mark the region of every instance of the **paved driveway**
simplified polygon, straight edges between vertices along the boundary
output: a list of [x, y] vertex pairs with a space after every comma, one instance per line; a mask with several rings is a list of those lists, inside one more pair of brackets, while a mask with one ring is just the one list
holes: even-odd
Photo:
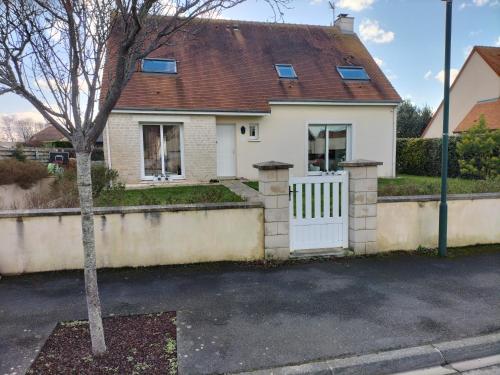
[[[172, 310], [178, 310], [178, 347], [180, 372], [190, 374], [247, 370], [340, 356], [406, 347], [500, 331], [500, 253], [449, 259], [409, 256], [398, 256], [340, 260], [320, 263], [292, 264], [274, 268], [234, 265], [175, 267], [101, 271], [99, 277], [104, 314], [125, 314]], [[61, 272], [5, 278], [0, 281], [0, 374], [24, 371], [57, 321], [85, 318], [85, 304], [81, 272]]]

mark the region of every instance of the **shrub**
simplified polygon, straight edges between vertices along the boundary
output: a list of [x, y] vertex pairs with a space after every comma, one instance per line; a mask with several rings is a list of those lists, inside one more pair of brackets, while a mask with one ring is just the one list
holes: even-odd
[[54, 141], [46, 145], [49, 146], [47, 147], [70, 149], [74, 148], [73, 147], [72, 143], [68, 141]]
[[15, 148], [12, 154], [13, 157], [17, 160], [21, 162], [24, 162], [26, 159], [26, 157], [24, 153], [23, 147], [22, 145], [18, 143]]
[[110, 169], [103, 165], [93, 165], [91, 170], [92, 178], [92, 189], [94, 198], [100, 195], [103, 190], [111, 187], [117, 183], [119, 176], [117, 170]]
[[[52, 196], [57, 200], [57, 207], [79, 207], [79, 198], [77, 184], [77, 179], [76, 166], [70, 163], [65, 169], [63, 173], [59, 175], [53, 186]], [[118, 180], [118, 171], [100, 165], [93, 165], [91, 170], [92, 178], [92, 190], [93, 198], [97, 200], [100, 196], [108, 193], [108, 190], [112, 190], [105, 199], [110, 201], [116, 198], [124, 187]]]
[[[396, 170], [398, 174], [406, 174], [426, 176], [441, 176], [441, 139], [405, 138], [401, 138], [397, 140]], [[448, 164], [448, 177], [460, 177], [460, 171], [457, 154], [457, 137], [449, 137]]]
[[473, 126], [465, 133], [461, 136], [457, 146], [457, 150], [459, 158], [460, 171], [463, 176], [476, 179], [483, 179], [494, 178], [500, 175], [500, 130], [488, 130], [484, 116], [481, 116], [478, 123]]
[[29, 188], [38, 181], [43, 178], [48, 177], [48, 172], [45, 165], [34, 161], [20, 161], [16, 159], [6, 159], [4, 160], [0, 160], [0, 185], [12, 184], [16, 184], [22, 188], [25, 189]]

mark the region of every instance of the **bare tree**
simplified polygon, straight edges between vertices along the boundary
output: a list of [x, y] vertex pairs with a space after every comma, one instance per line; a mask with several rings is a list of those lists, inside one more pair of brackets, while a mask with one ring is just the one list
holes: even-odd
[[33, 135], [44, 128], [46, 124], [27, 117], [21, 117], [14, 115], [2, 115], [0, 118], [2, 125], [2, 131], [5, 137], [8, 141], [12, 142], [21, 141], [25, 143], [31, 139]]
[[13, 122], [14, 122], [14, 117], [11, 115], [3, 115], [1, 119], [2, 123], [2, 131], [3, 135], [8, 142], [15, 142], [17, 139], [17, 134], [15, 130]]
[[[225, 9], [236, 6], [246, 0], [0, 0], [0, 93], [14, 93], [24, 98], [38, 110], [48, 123], [54, 126], [71, 141], [76, 150], [78, 191], [80, 198], [86, 296], [93, 353], [97, 355], [106, 352], [97, 283], [90, 156], [94, 143], [103, 130], [109, 115], [131, 77], [139, 60], [169, 42], [174, 35], [184, 31], [199, 17], [210, 17]], [[263, 0], [269, 3], [276, 17], [282, 15], [282, 10], [290, 0]], [[103, 75], [105, 57], [109, 67]]]
[[13, 126], [22, 142], [28, 143], [35, 134], [43, 129], [46, 125], [42, 122], [38, 122], [28, 118], [20, 118], [13, 121]]

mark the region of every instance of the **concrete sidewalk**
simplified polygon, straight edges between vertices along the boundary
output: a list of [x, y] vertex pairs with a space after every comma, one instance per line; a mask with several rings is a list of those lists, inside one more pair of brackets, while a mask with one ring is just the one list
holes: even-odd
[[[180, 374], [240, 372], [423, 345], [491, 333], [500, 331], [500, 253], [445, 259], [406, 255], [342, 260], [304, 264], [292, 264], [271, 268], [231, 264], [102, 271], [99, 275], [101, 297], [105, 314], [129, 314], [171, 310], [178, 311], [178, 345]], [[82, 272], [63, 272], [3, 278], [0, 282], [0, 374], [23, 373], [57, 321], [86, 318]]]

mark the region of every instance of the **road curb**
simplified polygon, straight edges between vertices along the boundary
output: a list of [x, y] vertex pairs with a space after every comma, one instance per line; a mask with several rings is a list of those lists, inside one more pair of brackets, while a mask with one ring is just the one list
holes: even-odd
[[260, 370], [240, 373], [240, 375], [351, 375], [357, 374], [378, 375], [391, 374], [430, 367], [441, 366], [451, 363], [500, 354], [500, 332], [486, 335], [434, 344], [382, 352], [350, 357], [333, 359], [283, 367]]
[[496, 333], [457, 340], [435, 344], [434, 347], [441, 352], [447, 363], [456, 362], [500, 354], [500, 332]]

